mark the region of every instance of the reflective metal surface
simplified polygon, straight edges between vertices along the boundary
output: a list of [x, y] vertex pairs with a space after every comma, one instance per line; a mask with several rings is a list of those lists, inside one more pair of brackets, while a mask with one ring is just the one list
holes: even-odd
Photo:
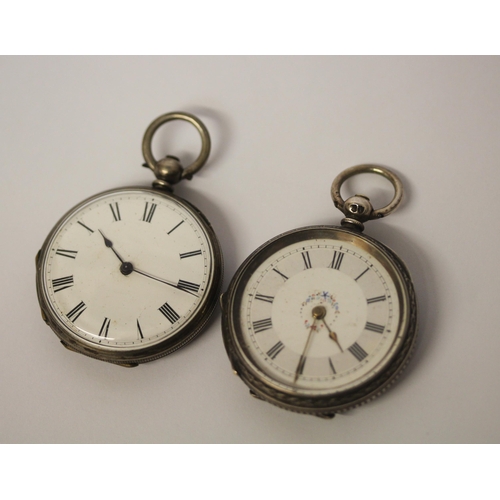
[[[255, 396], [285, 409], [301, 413], [306, 413], [325, 418], [331, 417], [335, 414], [363, 404], [382, 394], [391, 384], [395, 382], [409, 361], [414, 348], [417, 332], [417, 307], [415, 293], [410, 275], [404, 263], [387, 247], [370, 237], [345, 228], [334, 226], [313, 226], [293, 230], [278, 236], [267, 242], [250, 255], [240, 267], [232, 280], [228, 290], [222, 297], [222, 326], [224, 343], [234, 372], [241, 378]], [[331, 238], [341, 241], [355, 242], [389, 271], [396, 285], [401, 304], [401, 313], [398, 323], [398, 336], [404, 340], [385, 368], [368, 381], [353, 389], [331, 395], [317, 396], [307, 396], [284, 390], [256, 366], [249, 355], [243, 339], [240, 322], [240, 306], [245, 285], [262, 262], [271, 254], [293, 242], [320, 239], [325, 237]]]
[[[52, 329], [60, 339], [63, 345], [70, 350], [104, 361], [128, 367], [151, 361], [167, 355], [175, 351], [191, 341], [199, 335], [210, 318], [219, 297], [223, 273], [223, 260], [221, 248], [212, 227], [204, 215], [190, 203], [172, 194], [152, 189], [137, 187], [131, 187], [108, 191], [94, 196], [80, 203], [65, 214], [50, 232], [36, 258], [36, 281], [37, 293], [43, 319]], [[213, 258], [210, 271], [213, 277], [208, 288], [205, 292], [206, 298], [204, 304], [175, 335], [158, 344], [136, 350], [128, 350], [114, 351], [86, 341], [77, 337], [71, 333], [52, 308], [44, 284], [45, 278], [45, 262], [53, 237], [73, 214], [83, 206], [102, 196], [107, 193], [127, 191], [132, 192], [136, 191], [149, 192], [154, 196], [172, 199], [194, 218], [205, 232], [210, 245]]]
[[[411, 357], [417, 336], [417, 306], [414, 288], [409, 272], [400, 258], [386, 246], [374, 239], [361, 233], [364, 228], [364, 222], [386, 216], [397, 208], [403, 197], [403, 187], [400, 179], [388, 169], [373, 164], [363, 164], [346, 169], [334, 179], [331, 189], [331, 194], [336, 207], [347, 216], [341, 221], [342, 226], [314, 226], [292, 230], [277, 236], [267, 242], [250, 255], [239, 268], [232, 280], [228, 290], [221, 298], [223, 338], [233, 370], [250, 389], [251, 394], [268, 402], [288, 410], [327, 418], [365, 403], [381, 394], [399, 377]], [[243, 293], [259, 266], [272, 255], [289, 245], [299, 243], [305, 247], [310, 241], [322, 238], [340, 242], [345, 241], [364, 250], [377, 265], [385, 269], [393, 281], [400, 306], [396, 338], [384, 361], [384, 366], [372, 368], [369, 378], [360, 379], [359, 383], [329, 393], [317, 394], [303, 390], [299, 392], [279, 382], [275, 375], [263, 371], [253, 359], [242, 329], [241, 316]], [[349, 178], [362, 173], [380, 174], [391, 182], [395, 191], [392, 201], [382, 208], [374, 209], [366, 195], [356, 195], [344, 201], [340, 194], [341, 185]], [[335, 342], [336, 334], [331, 330], [330, 336]], [[315, 311], [314, 317], [321, 315], [323, 311]]]
[[[168, 184], [174, 184], [183, 179], [190, 180], [195, 173], [201, 169], [206, 162], [210, 153], [211, 143], [209, 132], [201, 120], [191, 114], [183, 112], [172, 112], [161, 115], [150, 124], [145, 133], [143, 138], [142, 147], [143, 154], [145, 161], [145, 165], [153, 171], [160, 182], [156, 187], [168, 187]], [[151, 148], [153, 136], [160, 126], [172, 120], [183, 120], [192, 124], [198, 131], [201, 137], [202, 147], [199, 155], [195, 161], [187, 167], [183, 168], [176, 157], [170, 156], [163, 160], [156, 160], [153, 155]]]
[[[331, 195], [336, 207], [346, 215], [350, 219], [362, 223], [368, 220], [372, 220], [384, 217], [388, 215], [398, 207], [402, 200], [403, 194], [403, 186], [399, 177], [387, 168], [372, 164], [361, 164], [363, 165], [354, 166], [343, 171], [334, 179], [331, 189]], [[390, 181], [394, 187], [395, 193], [392, 201], [387, 205], [378, 209], [373, 209], [367, 197], [362, 195], [357, 195], [344, 202], [340, 192], [341, 187], [346, 180], [356, 175], [364, 173], [372, 173], [380, 175], [384, 177]]]

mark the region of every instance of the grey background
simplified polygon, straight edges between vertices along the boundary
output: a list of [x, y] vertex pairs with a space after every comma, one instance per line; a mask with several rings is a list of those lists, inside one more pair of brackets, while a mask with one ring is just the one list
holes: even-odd
[[[500, 61], [498, 57], [1, 57], [0, 61], [1, 277], [0, 441], [4, 443], [137, 443], [299, 443], [462, 443], [499, 441], [500, 337], [498, 245], [499, 181]], [[249, 397], [247, 388], [231, 371], [222, 342], [218, 309], [204, 334], [190, 345], [164, 359], [129, 370], [66, 351], [40, 317], [35, 290], [35, 255], [58, 217], [82, 199], [109, 188], [138, 184], [149, 185], [153, 176], [142, 167], [141, 140], [147, 125], [159, 115], [176, 109], [194, 113], [206, 123], [214, 145], [208, 165], [191, 181], [178, 186], [176, 192], [199, 207], [213, 224], [225, 252], [225, 289], [240, 263], [259, 245], [282, 231], [311, 224], [338, 223], [342, 215], [334, 207], [329, 194], [332, 178], [349, 166], [369, 162], [389, 166], [401, 176], [407, 193], [402, 208], [386, 219], [367, 224], [366, 232], [397, 251], [412, 271], [420, 306], [420, 335], [414, 359], [398, 384], [376, 401], [329, 421], [288, 412]], [[186, 165], [198, 154], [199, 138], [190, 125], [179, 122], [163, 127], [154, 140], [155, 154], [178, 154]], [[376, 176], [365, 176], [346, 185], [346, 192], [365, 191], [378, 205], [391, 199], [390, 184]]]

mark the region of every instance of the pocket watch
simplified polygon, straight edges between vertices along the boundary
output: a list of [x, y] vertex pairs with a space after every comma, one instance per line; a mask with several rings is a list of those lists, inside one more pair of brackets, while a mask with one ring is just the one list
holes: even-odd
[[[226, 293], [221, 298], [223, 313], [222, 323], [224, 344], [234, 371], [250, 389], [252, 395], [285, 409], [327, 418], [367, 402], [382, 393], [399, 375], [409, 360], [416, 339], [417, 311], [414, 289], [409, 272], [400, 258], [387, 247], [373, 238], [363, 234], [364, 222], [386, 216], [398, 206], [402, 198], [403, 190], [401, 180], [388, 169], [374, 165], [360, 165], [345, 170], [334, 179], [331, 192], [334, 203], [345, 215], [340, 226], [310, 226], [286, 232], [268, 241], [248, 257], [235, 274]], [[395, 193], [393, 200], [385, 207], [375, 210], [366, 196], [356, 195], [344, 201], [340, 194], [340, 187], [346, 179], [360, 173], [372, 173], [382, 175], [392, 183]]]
[[[204, 215], [190, 203], [172, 193], [172, 186], [183, 179], [190, 179], [205, 163], [210, 153], [210, 136], [204, 124], [195, 116], [180, 111], [159, 116], [146, 130], [142, 146], [145, 163], [157, 176], [152, 187], [126, 187], [103, 192], [85, 200], [67, 212], [50, 232], [36, 258], [36, 286], [42, 317], [68, 349], [105, 361], [129, 367], [153, 360], [171, 353], [194, 339], [206, 324], [216, 304], [222, 280], [223, 264], [221, 249], [212, 227]], [[163, 124], [172, 120], [184, 120], [192, 124], [201, 136], [202, 146], [199, 157], [185, 170], [175, 156], [169, 156], [157, 162], [153, 156], [151, 146], [154, 133]]]

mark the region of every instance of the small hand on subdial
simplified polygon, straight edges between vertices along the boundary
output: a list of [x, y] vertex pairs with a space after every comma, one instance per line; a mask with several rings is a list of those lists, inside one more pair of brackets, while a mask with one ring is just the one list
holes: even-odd
[[123, 275], [128, 275], [135, 272], [146, 277], [168, 285], [182, 291], [192, 295], [198, 298], [198, 295], [189, 290], [180, 287], [179, 285], [167, 280], [162, 279], [135, 268], [131, 262], [126, 262], [118, 253], [115, 249], [113, 245], [112, 241], [105, 237], [105, 236], [99, 228], [99, 231], [103, 238], [105, 243], [106, 247], [110, 248], [121, 262], [120, 271]]

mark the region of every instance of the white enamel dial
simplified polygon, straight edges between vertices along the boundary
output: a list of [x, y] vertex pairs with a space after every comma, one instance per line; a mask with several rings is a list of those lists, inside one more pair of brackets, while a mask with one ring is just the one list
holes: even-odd
[[366, 242], [343, 232], [338, 236], [301, 239], [255, 259], [252, 272], [245, 277], [237, 303], [241, 354], [254, 372], [268, 384], [285, 392], [312, 396], [333, 395], [360, 386], [381, 372], [393, 358], [401, 343], [401, 291], [390, 262]]
[[41, 285], [42, 293], [50, 311], [62, 330], [81, 344], [104, 350], [122, 352], [140, 350], [154, 346], [183, 332], [205, 306], [214, 281], [214, 246], [206, 227], [194, 210], [175, 198], [149, 189], [135, 188], [111, 191], [97, 196], [77, 207], [64, 218], [46, 244], [41, 267]]

